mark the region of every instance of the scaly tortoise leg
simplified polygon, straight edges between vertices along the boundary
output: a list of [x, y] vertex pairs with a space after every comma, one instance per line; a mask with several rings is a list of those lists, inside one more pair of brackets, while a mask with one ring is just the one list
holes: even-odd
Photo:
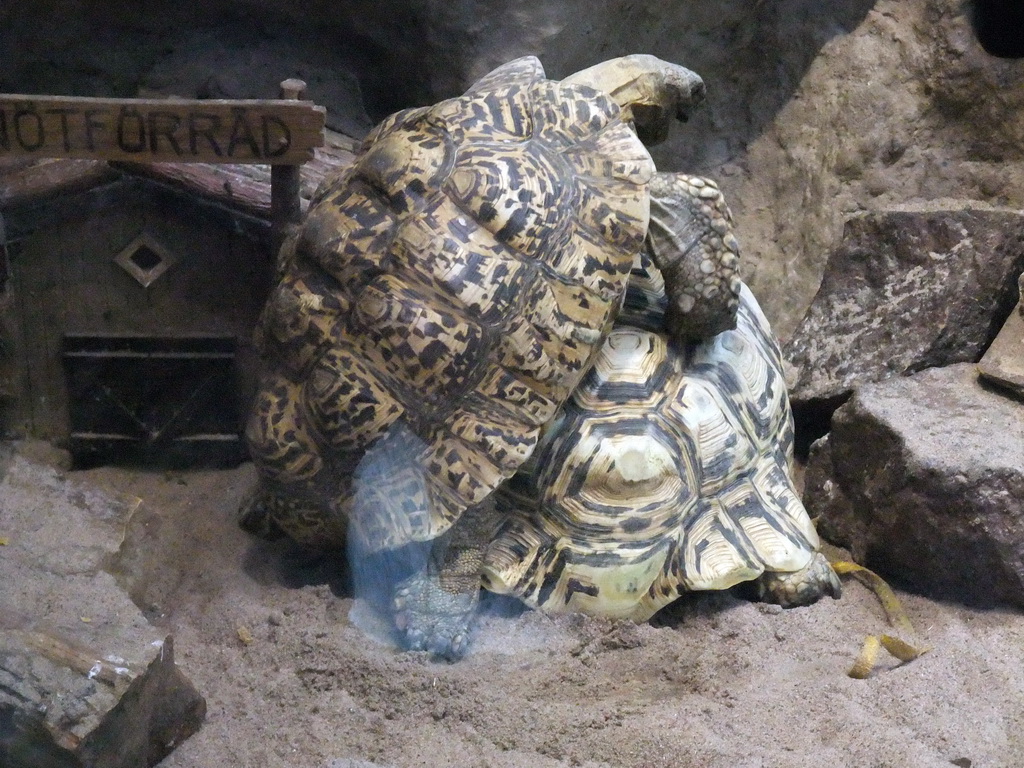
[[430, 495], [420, 456], [422, 441], [400, 425], [368, 451], [354, 474], [355, 492], [350, 523], [349, 548], [353, 574], [362, 581], [362, 589], [357, 582], [357, 594], [368, 597], [392, 615], [400, 644], [411, 650], [424, 650], [454, 661], [468, 650], [470, 625], [479, 600], [483, 556], [490, 534], [479, 526], [492, 524], [488, 513], [494, 506], [488, 501], [466, 510], [452, 526], [440, 534], [434, 533], [434, 520], [429, 513]]
[[393, 619], [404, 646], [410, 650], [424, 650], [451, 661], [461, 658], [469, 647], [469, 637], [473, 619], [480, 599], [483, 546], [453, 544], [448, 535], [429, 543], [430, 551], [425, 567], [397, 583], [392, 600]]

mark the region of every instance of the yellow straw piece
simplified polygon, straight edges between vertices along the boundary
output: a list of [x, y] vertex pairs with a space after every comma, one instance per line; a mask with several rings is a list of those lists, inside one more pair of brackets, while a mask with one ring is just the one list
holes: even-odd
[[[830, 563], [836, 573], [842, 575], [852, 575], [873, 591], [879, 600], [890, 624], [907, 636], [914, 636], [915, 632], [896, 595], [886, 581], [869, 569], [849, 561], [839, 561]], [[914, 660], [931, 649], [926, 647], [913, 645], [893, 635], [869, 635], [865, 640], [858, 657], [848, 672], [849, 676], [858, 679], [863, 679], [869, 676], [877, 663], [879, 651], [883, 648], [900, 661], [905, 663]]]
[[842, 575], [848, 574], [852, 575], [868, 587], [875, 593], [881, 604], [891, 625], [904, 632], [912, 634], [914, 630], [903, 610], [898, 598], [889, 585], [878, 575], [869, 569], [849, 561], [832, 562], [832, 566], [836, 573]]
[[902, 662], [906, 662], [913, 661], [931, 649], [924, 647], [918, 647], [910, 644], [897, 637], [889, 635], [880, 635], [881, 645], [892, 655]]
[[860, 652], [853, 665], [848, 672], [849, 677], [857, 679], [864, 679], [868, 677], [876, 664], [879, 651], [881, 646], [879, 637], [875, 635], [870, 635], [865, 640]]

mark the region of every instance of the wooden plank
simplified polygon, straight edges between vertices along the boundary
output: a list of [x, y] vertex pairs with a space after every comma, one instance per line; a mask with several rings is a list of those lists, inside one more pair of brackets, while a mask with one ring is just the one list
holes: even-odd
[[116, 178], [117, 173], [103, 161], [42, 158], [12, 158], [8, 160], [0, 160], [0, 206], [10, 206], [31, 202], [61, 193], [71, 193], [92, 187]]
[[0, 407], [0, 413], [3, 417], [3, 435], [27, 435], [31, 429], [31, 373], [27, 350], [27, 335], [25, 312], [26, 300], [20, 267], [25, 241], [8, 242], [9, 269], [9, 312], [5, 312], [0, 322], [0, 340], [9, 350], [7, 360], [10, 392], [5, 395]]
[[66, 434], [67, 408], [59, 352], [60, 338], [65, 326], [67, 306], [63, 284], [61, 264], [69, 244], [61, 238], [58, 231], [50, 230], [36, 234], [26, 246], [19, 268], [24, 303], [22, 316], [25, 327], [25, 348], [30, 379], [28, 397], [31, 407], [31, 434], [47, 439], [60, 439]]
[[[258, 217], [269, 218], [271, 214], [270, 171], [266, 165], [237, 165], [223, 164], [215, 165], [171, 163], [116, 163], [114, 167], [134, 175], [153, 179]], [[358, 147], [354, 140], [326, 130], [326, 144], [315, 149], [314, 158], [301, 167], [301, 204], [304, 210], [316, 189], [325, 178], [352, 164]]]
[[[116, 162], [111, 165], [103, 161], [16, 157], [0, 158], [0, 208], [9, 208], [87, 189], [117, 178], [117, 171], [154, 180], [259, 218], [269, 219], [271, 210], [270, 169], [268, 165], [246, 164], [162, 163]], [[314, 158], [302, 166], [302, 202], [303, 208], [324, 177], [352, 164], [359, 142], [325, 129], [325, 145], [315, 149]]]
[[313, 161], [304, 165], [302, 171], [302, 194], [304, 198], [311, 198], [316, 189], [325, 178], [353, 164], [360, 146], [359, 142], [341, 134], [335, 133], [328, 130], [326, 134], [326, 144], [315, 151], [315, 157]]
[[296, 165], [313, 158], [313, 149], [322, 145], [326, 110], [309, 102], [284, 99], [255, 100], [109, 99], [36, 95], [0, 94], [0, 158], [19, 156], [79, 158], [147, 162], [254, 163]]
[[116, 166], [131, 174], [152, 179], [257, 217], [270, 219], [270, 176], [265, 166], [188, 164], [176, 163], [125, 163]]

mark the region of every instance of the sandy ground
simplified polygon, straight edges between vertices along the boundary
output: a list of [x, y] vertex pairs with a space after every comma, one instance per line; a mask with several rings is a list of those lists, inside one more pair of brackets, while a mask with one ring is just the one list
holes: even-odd
[[235, 470], [180, 473], [138, 472], [105, 468], [67, 474], [67, 481], [142, 498], [112, 569], [153, 623], [174, 631], [179, 664], [208, 700], [206, 725], [162, 762], [162, 768], [364, 768], [368, 766], [690, 766], [734, 768], [1010, 766], [1024, 765], [1024, 614], [1007, 611], [976, 611], [900, 593], [907, 613], [931, 652], [903, 666], [888, 658], [867, 681], [846, 675], [865, 635], [887, 630], [876, 596], [857, 582], [846, 581], [843, 599], [788, 611], [747, 602], [727, 593], [700, 594], [671, 606], [646, 625], [571, 617], [557, 619], [496, 605], [479, 621], [472, 653], [458, 664], [436, 663], [421, 654], [398, 651], [352, 624], [354, 600], [346, 591], [343, 563], [305, 562], [289, 546], [257, 542], [236, 528], [233, 511], [255, 478], [249, 465]]

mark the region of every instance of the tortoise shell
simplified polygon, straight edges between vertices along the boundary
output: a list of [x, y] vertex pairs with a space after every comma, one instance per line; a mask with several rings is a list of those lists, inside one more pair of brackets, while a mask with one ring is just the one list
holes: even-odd
[[[790, 480], [793, 439], [792, 418], [777, 344], [751, 292], [741, 283], [736, 328], [690, 348], [675, 345], [666, 334], [624, 325], [615, 327], [592, 368], [556, 420], [548, 428], [533, 458], [499, 495], [499, 505], [508, 516], [487, 551], [483, 584], [492, 591], [511, 594], [546, 612], [578, 612], [644, 620], [685, 591], [721, 589], [755, 578], [765, 571], [796, 572], [808, 565], [819, 547], [818, 536]], [[651, 327], [652, 304], [628, 302]], [[640, 272], [652, 274], [656, 290], [660, 276], [648, 262]]]
[[464, 96], [392, 115], [370, 133], [352, 167], [321, 184], [299, 232], [282, 249], [280, 279], [264, 310], [258, 340], [270, 368], [258, 394], [245, 434], [261, 476], [262, 492], [253, 508], [302, 543], [332, 546], [344, 539], [346, 521], [354, 524], [370, 551], [438, 537], [470, 506], [482, 501], [532, 454], [540, 427], [550, 420], [586, 372], [611, 327], [634, 257], [643, 244], [649, 216], [647, 185], [655, 170], [649, 155], [609, 96], [587, 87], [545, 80], [540, 62], [531, 56], [507, 64], [478, 81]]

